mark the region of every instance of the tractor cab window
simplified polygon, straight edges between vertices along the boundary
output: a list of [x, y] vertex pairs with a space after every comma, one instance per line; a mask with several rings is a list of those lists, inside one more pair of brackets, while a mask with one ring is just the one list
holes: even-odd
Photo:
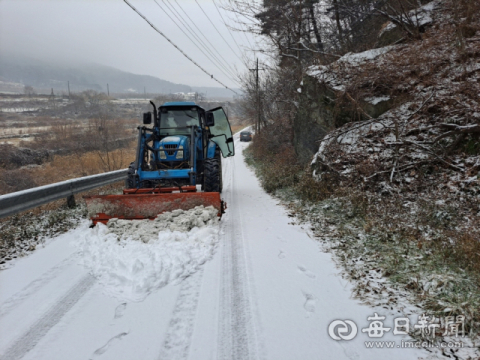
[[166, 134], [173, 135], [186, 134], [190, 134], [190, 130], [187, 126], [200, 126], [198, 112], [196, 108], [194, 109], [180, 109], [170, 110], [162, 109], [160, 116], [160, 125], [161, 129], [160, 133], [166, 135]]

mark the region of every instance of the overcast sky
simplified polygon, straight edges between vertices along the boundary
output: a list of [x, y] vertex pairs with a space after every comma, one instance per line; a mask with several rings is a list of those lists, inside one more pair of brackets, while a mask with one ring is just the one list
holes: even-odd
[[[176, 83], [180, 83], [192, 86], [221, 86], [189, 61], [163, 37], [154, 30], [122, 0], [0, 0], [0, 52], [17, 53], [44, 60], [57, 59], [63, 61], [93, 62], [110, 66], [137, 74], [150, 75]], [[232, 51], [205, 16], [195, 0], [156, 0], [167, 10], [165, 3], [173, 5], [199, 35], [200, 33], [180, 9], [179, 4], [229, 64], [241, 73], [246, 72], [246, 66], [238, 59], [242, 57], [241, 51], [251, 59], [256, 55], [247, 49], [258, 48], [252, 35], [238, 32], [229, 33], [212, 0], [197, 0], [234, 51]], [[239, 87], [208, 60], [163, 12], [154, 0], [128, 0], [161, 31], [204, 68], [229, 87]], [[233, 24], [236, 16], [219, 8], [225, 19]], [[223, 0], [214, 0], [219, 5]], [[232, 39], [232, 34], [239, 46]]]

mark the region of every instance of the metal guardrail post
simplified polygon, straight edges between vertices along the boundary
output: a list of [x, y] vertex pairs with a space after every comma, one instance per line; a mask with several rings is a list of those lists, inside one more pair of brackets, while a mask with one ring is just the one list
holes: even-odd
[[61, 182], [12, 193], [0, 196], [0, 218], [7, 217], [56, 200], [69, 197], [75, 194], [94, 189], [102, 186], [121, 181], [126, 179], [127, 175], [127, 169], [123, 169], [106, 173], [68, 180]]

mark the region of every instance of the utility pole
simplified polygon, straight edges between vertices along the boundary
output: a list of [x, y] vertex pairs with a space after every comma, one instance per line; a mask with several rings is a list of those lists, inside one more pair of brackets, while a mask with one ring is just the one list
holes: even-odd
[[257, 118], [255, 124], [255, 132], [260, 133], [261, 113], [260, 93], [259, 86], [259, 70], [265, 70], [263, 69], [259, 69], [259, 61], [257, 57], [256, 64], [256, 68], [254, 69], [250, 69], [251, 71], [255, 71], [256, 73], [256, 98]]
[[69, 99], [69, 101], [71, 97], [70, 90], [69, 81], [67, 81], [68, 91]]
[[107, 94], [109, 97], [109, 85], [107, 82]]
[[260, 101], [259, 82], [259, 61], [257, 57], [256, 62], [256, 84], [257, 104], [257, 127], [256, 132], [260, 133]]
[[55, 97], [53, 88], [51, 88], [51, 92], [50, 99], [53, 103], [54, 110], [55, 109], [56, 109]]

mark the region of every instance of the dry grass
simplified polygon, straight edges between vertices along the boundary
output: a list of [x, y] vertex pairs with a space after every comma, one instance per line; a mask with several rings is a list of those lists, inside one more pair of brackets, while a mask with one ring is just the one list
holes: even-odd
[[38, 133], [33, 140], [22, 144], [26, 147], [34, 149], [46, 149], [61, 153], [83, 152], [95, 150], [104, 151], [104, 152], [125, 146], [125, 142], [136, 137], [136, 125], [138, 125], [138, 120], [134, 119], [117, 119], [101, 113], [97, 117], [83, 121], [79, 121], [63, 120], [54, 122], [49, 130]]
[[133, 141], [127, 148], [117, 149], [107, 154], [97, 151], [80, 154], [59, 156], [55, 156], [51, 162], [44, 164], [44, 166], [30, 169], [25, 169], [25, 172], [36, 179], [38, 185], [42, 185], [70, 179], [78, 177], [90, 175], [127, 168], [130, 163], [135, 159], [135, 145]]
[[[2, 170], [0, 177], [0, 193], [9, 193], [77, 177], [106, 172], [128, 167], [135, 157], [135, 137], [137, 119], [118, 119], [106, 114], [99, 114], [95, 118], [80, 120], [55, 119], [48, 117], [39, 117], [38, 124], [50, 125], [37, 133], [32, 141], [20, 141], [20, 147], [4, 144], [0, 145], [0, 166]], [[18, 130], [23, 132], [38, 131], [39, 128], [26, 127]], [[30, 119], [21, 119], [30, 124]]]
[[42, 165], [32, 165], [19, 168], [12, 168], [4, 167], [0, 175], [0, 194], [8, 193], [79, 177], [102, 173], [115, 170], [127, 168], [130, 163], [135, 159], [135, 141], [133, 141], [125, 148], [121, 148], [107, 152], [97, 151], [67, 155], [56, 155], [50, 158], [50, 160]]
[[265, 190], [271, 193], [277, 190], [286, 187], [293, 186], [299, 181], [298, 174], [301, 168], [296, 157], [294, 149], [291, 140], [293, 131], [287, 119], [281, 119], [276, 122], [262, 129], [260, 133], [255, 134], [253, 142], [246, 153], [246, 158], [247, 162], [255, 162], [259, 169], [258, 174]]

